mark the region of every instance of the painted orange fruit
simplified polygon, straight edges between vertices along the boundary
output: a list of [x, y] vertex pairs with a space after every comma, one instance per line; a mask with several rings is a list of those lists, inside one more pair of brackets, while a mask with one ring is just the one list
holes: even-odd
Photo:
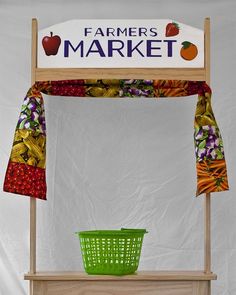
[[189, 61], [194, 59], [197, 55], [198, 54], [198, 50], [196, 45], [188, 41], [184, 41], [182, 44], [183, 46], [180, 51], [180, 54], [182, 58]]

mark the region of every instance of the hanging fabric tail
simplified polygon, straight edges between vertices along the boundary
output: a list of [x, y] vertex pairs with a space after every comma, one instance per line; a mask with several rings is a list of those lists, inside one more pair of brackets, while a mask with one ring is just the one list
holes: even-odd
[[203, 193], [206, 193], [224, 191], [229, 189], [227, 176], [227, 172], [222, 138], [211, 107], [211, 91], [207, 84], [203, 83], [201, 87], [198, 90], [198, 100], [196, 108], [194, 127], [194, 138], [196, 158], [197, 178], [197, 190], [196, 194], [197, 196]]
[[18, 122], [16, 127], [13, 144], [7, 169], [4, 184], [3, 191], [29, 196], [46, 200], [46, 179], [45, 175], [46, 147], [45, 115], [43, 98], [39, 90], [34, 86], [29, 89], [29, 90], [23, 102]]

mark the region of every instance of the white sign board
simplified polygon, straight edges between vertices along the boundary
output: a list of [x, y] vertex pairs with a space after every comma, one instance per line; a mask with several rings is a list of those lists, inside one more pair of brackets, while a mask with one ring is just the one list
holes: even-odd
[[41, 68], [179, 68], [204, 68], [204, 32], [200, 30], [172, 20], [87, 20], [73, 20], [55, 25], [39, 31], [38, 36], [38, 67]]

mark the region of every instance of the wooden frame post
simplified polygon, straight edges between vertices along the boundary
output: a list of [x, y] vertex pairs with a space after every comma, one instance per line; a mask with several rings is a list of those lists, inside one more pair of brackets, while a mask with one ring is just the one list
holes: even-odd
[[[204, 272], [206, 273], [210, 273], [211, 271], [211, 198], [210, 193], [206, 193], [205, 195], [204, 202]], [[205, 73], [206, 77], [205, 79], [207, 84], [209, 85], [210, 83], [210, 18], [205, 18], [204, 26], [205, 48]]]
[[[31, 197], [30, 200], [30, 270], [29, 272], [33, 274], [36, 273], [36, 199]], [[31, 82], [32, 86], [35, 82], [36, 78], [35, 72], [36, 74], [37, 60], [37, 34], [38, 30], [37, 21], [36, 19], [32, 19], [32, 41], [31, 62]], [[31, 280], [30, 285], [30, 294], [32, 295], [33, 293], [33, 283]]]

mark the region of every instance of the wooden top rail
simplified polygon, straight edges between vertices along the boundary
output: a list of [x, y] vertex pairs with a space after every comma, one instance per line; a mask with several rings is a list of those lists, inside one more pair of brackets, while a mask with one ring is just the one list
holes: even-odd
[[129, 79], [166, 80], [183, 80], [202, 81], [206, 81], [206, 72], [204, 68], [35, 68], [35, 80], [38, 81], [70, 80], [77, 79]]

